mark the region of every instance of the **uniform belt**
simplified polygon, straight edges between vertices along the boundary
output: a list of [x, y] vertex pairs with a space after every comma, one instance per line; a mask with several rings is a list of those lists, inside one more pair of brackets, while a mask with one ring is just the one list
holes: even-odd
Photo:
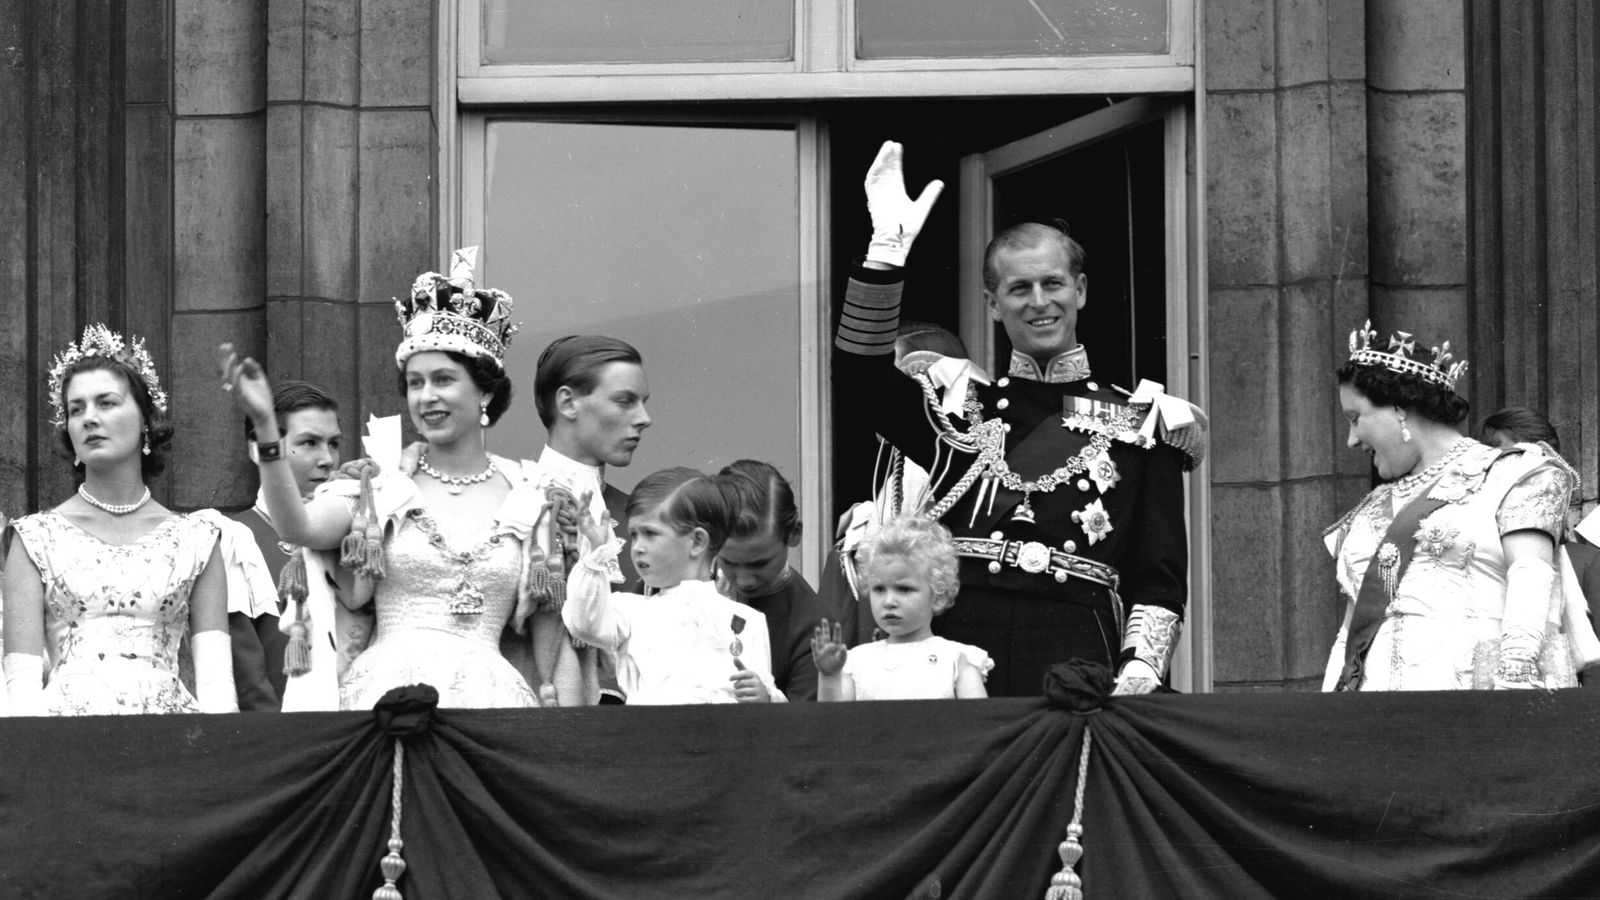
[[1114, 592], [1118, 589], [1120, 578], [1116, 568], [1060, 550], [1053, 550], [1043, 543], [977, 538], [955, 538], [954, 543], [957, 554], [968, 558], [988, 560], [990, 574], [999, 574], [1003, 566], [1011, 566], [1032, 574], [1048, 574], [1063, 583], [1071, 576], [1109, 587]]
[[1040, 542], [977, 538], [955, 538], [953, 543], [958, 556], [989, 561], [988, 569], [991, 574], [999, 574], [1004, 566], [1010, 566], [1032, 574], [1049, 574], [1059, 583], [1065, 583], [1070, 578], [1079, 578], [1108, 588], [1111, 595], [1111, 609], [1116, 626], [1121, 631], [1123, 614], [1119, 592], [1120, 576], [1114, 567], [1060, 550], [1055, 550]]

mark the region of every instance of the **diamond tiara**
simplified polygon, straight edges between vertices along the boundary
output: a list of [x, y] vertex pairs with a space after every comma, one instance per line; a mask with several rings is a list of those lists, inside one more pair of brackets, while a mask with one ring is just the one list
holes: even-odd
[[1412, 357], [1415, 347], [1415, 341], [1411, 333], [1402, 331], [1392, 332], [1387, 351], [1373, 347], [1377, 335], [1368, 319], [1363, 327], [1352, 331], [1349, 338], [1350, 362], [1360, 365], [1380, 366], [1396, 373], [1414, 375], [1452, 392], [1468, 365], [1466, 360], [1454, 361], [1448, 341], [1429, 349], [1433, 357], [1431, 362], [1423, 362]]
[[122, 335], [112, 331], [103, 324], [97, 323], [85, 327], [80, 342], [70, 344], [56, 357], [49, 373], [48, 391], [54, 414], [51, 423], [57, 426], [65, 426], [66, 419], [63, 394], [65, 372], [73, 365], [86, 358], [98, 357], [110, 359], [123, 363], [139, 375], [150, 396], [154, 408], [164, 416], [168, 410], [167, 396], [163, 391], [152, 359], [146, 350], [142, 338], [132, 337], [125, 341]]

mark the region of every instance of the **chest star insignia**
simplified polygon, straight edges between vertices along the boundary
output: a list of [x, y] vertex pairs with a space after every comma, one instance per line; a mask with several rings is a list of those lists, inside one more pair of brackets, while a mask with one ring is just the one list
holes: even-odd
[[1103, 452], [1090, 463], [1087, 475], [1094, 483], [1099, 493], [1104, 494], [1109, 492], [1120, 480], [1120, 474], [1114, 461], [1109, 454]]
[[1088, 504], [1081, 510], [1072, 512], [1071, 518], [1083, 528], [1088, 542], [1091, 546], [1103, 539], [1113, 530], [1109, 515], [1106, 511], [1101, 500], [1097, 499]]

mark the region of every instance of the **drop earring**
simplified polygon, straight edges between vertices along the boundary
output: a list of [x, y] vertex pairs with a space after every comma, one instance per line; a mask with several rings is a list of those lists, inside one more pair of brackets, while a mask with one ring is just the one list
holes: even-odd
[[1402, 440], [1409, 443], [1412, 439], [1412, 435], [1407, 425], [1405, 415], [1400, 412], [1399, 419], [1401, 428]]
[[489, 427], [490, 421], [487, 412], [487, 407], [490, 401], [486, 398], [481, 401], [479, 423], [483, 427]]
[[148, 432], [144, 432], [144, 436], [142, 450], [142, 454], [146, 456], [150, 455], [151, 449]]

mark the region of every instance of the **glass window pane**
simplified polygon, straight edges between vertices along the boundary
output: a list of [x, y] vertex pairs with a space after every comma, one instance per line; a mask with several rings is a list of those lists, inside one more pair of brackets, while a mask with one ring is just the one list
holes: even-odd
[[798, 485], [800, 328], [798, 141], [794, 129], [531, 122], [490, 122], [487, 130], [484, 265], [488, 284], [513, 294], [523, 326], [507, 356], [516, 393], [511, 409], [490, 435], [496, 452], [523, 457], [535, 456], [545, 438], [534, 407], [533, 385], [537, 355], [551, 339], [571, 333], [603, 333], [626, 340], [641, 350], [652, 394], [647, 407], [655, 420], [628, 470], [608, 472], [608, 481], [626, 490], [648, 473], [679, 464], [710, 471], [745, 456], [770, 461]]
[[925, 0], [855, 0], [859, 59], [922, 58], [1053, 57], [1117, 54], [1159, 54], [1168, 51], [1168, 0], [988, 0], [982, 3], [932, 2]]
[[483, 56], [487, 64], [687, 63], [692, 62], [782, 61], [794, 59], [794, 0], [534, 0], [482, 0]]

